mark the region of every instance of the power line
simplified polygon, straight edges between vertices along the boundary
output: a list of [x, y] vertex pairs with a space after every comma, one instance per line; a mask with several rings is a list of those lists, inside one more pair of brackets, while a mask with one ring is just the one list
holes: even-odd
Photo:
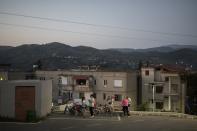
[[50, 28], [35, 26], [24, 25], [16, 24], [6, 23], [0, 22], [1, 25], [11, 26], [18, 27], [28, 28], [35, 29], [43, 30], [52, 31], [64, 32], [69, 33], [73, 33], [83, 35], [90, 35], [94, 36], [107, 37], [117, 38], [124, 39], [132, 39], [141, 40], [152, 41], [159, 42], [174, 43], [184, 43], [182, 42], [172, 41], [168, 41], [156, 39], [143, 38], [131, 37], [124, 36], [114, 35], [103, 34], [95, 33], [81, 32], [77, 32], [68, 30], [64, 30], [60, 29]]
[[52, 18], [42, 17], [27, 15], [14, 13], [6, 12], [0, 12], [0, 14], [6, 15], [17, 16], [31, 18], [35, 19], [39, 19], [43, 20], [52, 21], [66, 23], [79, 24], [88, 26], [99, 27], [107, 28], [116, 29], [131, 31], [135, 31], [149, 33], [158, 34], [172, 36], [186, 37], [190, 37], [197, 38], [197, 35], [190, 34], [176, 33], [164, 32], [154, 31], [141, 29], [129, 28], [117, 26], [104, 25], [100, 24], [95, 24], [82, 22], [74, 21], [60, 19], [56, 19]]

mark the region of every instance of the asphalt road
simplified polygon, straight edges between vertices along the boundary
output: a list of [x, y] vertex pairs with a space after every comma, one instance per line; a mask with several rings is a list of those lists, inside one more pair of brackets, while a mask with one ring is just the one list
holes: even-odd
[[128, 118], [122, 117], [121, 116], [121, 120], [117, 117], [103, 117], [87, 118], [75, 117], [55, 116], [51, 116], [45, 120], [38, 123], [18, 123], [0, 122], [0, 131], [197, 131], [197, 120], [187, 119], [176, 118], [160, 116], [132, 116]]

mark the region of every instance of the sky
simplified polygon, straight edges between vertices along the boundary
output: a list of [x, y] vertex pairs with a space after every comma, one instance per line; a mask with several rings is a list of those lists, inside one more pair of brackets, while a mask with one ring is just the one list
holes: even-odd
[[0, 45], [18, 46], [22, 44], [43, 44], [53, 42], [61, 42], [73, 46], [78, 46], [80, 45], [89, 46], [101, 49], [112, 48], [148, 48], [174, 44], [185, 45], [197, 45], [197, 0], [0, 0]]

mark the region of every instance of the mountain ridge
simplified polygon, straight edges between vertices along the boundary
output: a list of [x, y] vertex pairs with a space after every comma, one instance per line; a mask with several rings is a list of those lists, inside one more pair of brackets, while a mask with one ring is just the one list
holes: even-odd
[[40, 45], [35, 44], [27, 45], [28, 44], [15, 47], [8, 47], [0, 46], [0, 64], [11, 64], [11, 68], [15, 70], [15, 69], [24, 70], [32, 70], [33, 65], [38, 63], [39, 60], [42, 64], [42, 69], [52, 70], [63, 69], [74, 69], [80, 66], [85, 65], [97, 65], [104, 69], [137, 69], [140, 62], [144, 63], [148, 62], [154, 64], [177, 64], [190, 67], [192, 66], [193, 69], [197, 69], [197, 61], [194, 60], [197, 58], [197, 51], [195, 48], [189, 49], [182, 48], [174, 50], [169, 52], [161, 51], [150, 50], [144, 51], [138, 52], [140, 51], [124, 52], [120, 51], [111, 49], [97, 49], [92, 47], [84, 46], [80, 46], [72, 47], [72, 46], [57, 42], [52, 42], [52, 43]]

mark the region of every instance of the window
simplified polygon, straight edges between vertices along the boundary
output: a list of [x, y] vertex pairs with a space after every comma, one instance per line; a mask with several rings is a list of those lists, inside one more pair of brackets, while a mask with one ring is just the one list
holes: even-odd
[[114, 87], [122, 87], [123, 85], [122, 80], [114, 80]]
[[145, 76], [149, 76], [149, 70], [146, 70], [145, 72]]
[[61, 77], [61, 84], [67, 85], [68, 83], [68, 77]]
[[163, 86], [156, 86], [156, 93], [160, 94], [161, 93], [163, 92]]
[[59, 82], [59, 84], [62, 84], [62, 81], [60, 77]]
[[103, 94], [103, 100], [107, 99], [106, 98], [106, 94], [104, 92]]
[[113, 95], [115, 96], [114, 100], [117, 101], [121, 101], [122, 99], [122, 95], [118, 94]]
[[107, 80], [104, 80], [104, 86], [108, 85], [107, 84]]
[[60, 96], [61, 96], [61, 92], [60, 89], [58, 93], [59, 95]]
[[40, 80], [45, 80], [45, 77], [40, 77]]
[[94, 80], [94, 85], [96, 85], [96, 80]]
[[86, 79], [77, 79], [76, 82], [77, 85], [86, 85]]
[[148, 100], [153, 104], [153, 99]]
[[69, 97], [70, 100], [74, 99], [73, 98], [73, 93], [72, 92], [68, 93], [70, 94]]
[[156, 109], [163, 109], [163, 102], [156, 102]]
[[169, 81], [169, 77], [165, 77], [165, 80], [166, 82]]
[[171, 93], [178, 93], [178, 84], [171, 84]]

